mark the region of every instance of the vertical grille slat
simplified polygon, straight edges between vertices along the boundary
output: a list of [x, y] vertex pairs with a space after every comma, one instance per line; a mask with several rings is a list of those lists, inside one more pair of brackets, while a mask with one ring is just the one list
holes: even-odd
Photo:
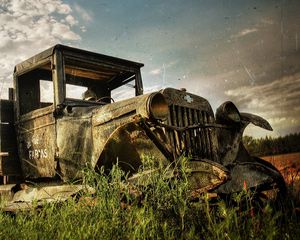
[[[174, 131], [170, 131], [172, 132], [168, 132], [168, 135], [170, 143], [174, 146], [175, 146], [175, 152], [177, 152], [176, 146], [175, 133]], [[169, 122], [173, 127], [174, 123], [174, 111], [173, 107], [174, 106], [170, 107], [169, 112], [169, 114], [167, 122]]]
[[[219, 157], [217, 151], [217, 146], [214, 140], [215, 139], [217, 139], [216, 133], [215, 131], [211, 131], [211, 133], [209, 137], [210, 137], [211, 145], [212, 156], [212, 160], [217, 161], [215, 162], [219, 162]], [[212, 123], [214, 122], [214, 118], [211, 116], [209, 116], [209, 122]]]
[[[196, 149], [195, 134], [194, 135], [195, 130], [194, 129], [190, 129], [192, 130], [189, 130], [190, 138], [190, 142], [192, 147], [190, 149], [190, 154], [193, 155], [191, 156], [196, 155], [194, 154]], [[188, 109], [188, 125], [190, 126], [194, 124], [194, 121], [192, 111], [193, 111], [192, 109]]]
[[[175, 144], [174, 143], [176, 150], [177, 154], [181, 154], [181, 147], [182, 149], [181, 143], [181, 139], [179, 134], [176, 130], [175, 133], [175, 140], [174, 138]], [[178, 107], [174, 105], [173, 106], [173, 112], [172, 110], [174, 124], [175, 126], [179, 126], [178, 115], [177, 117], [178, 113]]]
[[[207, 157], [211, 159], [212, 155], [211, 154], [211, 143], [210, 138], [209, 129], [205, 129], [205, 135], [207, 146]], [[208, 123], [208, 117], [206, 112], [202, 112], [204, 121], [206, 123]]]
[[[199, 155], [201, 154], [202, 149], [201, 149], [202, 147], [200, 134], [200, 130], [198, 127], [196, 130], [196, 137], [197, 135], [196, 139], [197, 145], [196, 154]], [[198, 117], [197, 110], [194, 110], [194, 114], [195, 124], [199, 124], [200, 122], [199, 118]]]
[[[206, 135], [205, 137], [206, 132], [205, 129], [200, 129], [200, 135], [202, 146], [202, 152], [204, 157], [207, 158], [207, 148]], [[204, 119], [202, 113], [203, 112], [198, 111], [198, 117], [200, 121], [200, 123], [204, 124]]]
[[[194, 158], [203, 158], [214, 159], [215, 151], [213, 147], [212, 140], [212, 133], [210, 129], [200, 128], [196, 128], [194, 129], [189, 129], [181, 132], [174, 130], [168, 130], [168, 134], [170, 142], [173, 147], [174, 151], [176, 155], [181, 155], [183, 152], [186, 156], [190, 155]], [[184, 107], [173, 104], [169, 106], [170, 115], [167, 121], [169, 125], [180, 127], [185, 127], [201, 123], [203, 124], [212, 122], [211, 116], [207, 112], [196, 109]]]
[[[189, 155], [191, 147], [190, 136], [189, 130], [188, 130], [184, 132], [184, 137], [186, 145], [186, 155]], [[187, 127], [189, 125], [188, 120], [188, 115], [187, 108], [182, 107], [183, 119], [183, 127]]]
[[[180, 106], [178, 106], [178, 110], [177, 114], [178, 124], [177, 126], [179, 127], [183, 127], [184, 126], [183, 117], [182, 107]], [[179, 137], [180, 135], [181, 143], [181, 151], [183, 154], [183, 152], [186, 148], [187, 143], [186, 142], [185, 133], [180, 132]]]

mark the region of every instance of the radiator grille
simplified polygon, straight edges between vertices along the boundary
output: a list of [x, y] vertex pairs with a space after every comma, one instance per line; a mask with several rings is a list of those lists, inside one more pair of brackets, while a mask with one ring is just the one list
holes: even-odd
[[[215, 159], [215, 155], [212, 140], [212, 130], [208, 128], [198, 128], [194, 129], [191, 129], [181, 132], [174, 130], [168, 130], [168, 134], [169, 140], [175, 152], [178, 156], [183, 154], [187, 156], [191, 156], [195, 158], [205, 158], [213, 160]], [[196, 109], [188, 108], [172, 104], [169, 108], [170, 113], [167, 122], [168, 125], [179, 127], [184, 127], [200, 123], [202, 124], [207, 123], [211, 123], [214, 119], [205, 111], [198, 110]]]

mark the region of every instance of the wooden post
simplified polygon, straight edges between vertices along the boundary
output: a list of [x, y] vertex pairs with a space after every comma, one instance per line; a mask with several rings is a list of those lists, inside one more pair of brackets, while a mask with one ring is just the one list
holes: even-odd
[[[9, 88], [8, 91], [8, 96], [9, 100], [14, 101], [14, 90], [13, 88]], [[3, 184], [6, 185], [8, 183], [9, 179], [8, 179], [9, 177], [5, 175], [3, 177]], [[0, 152], [0, 158], [9, 156], [9, 153], [7, 152]]]
[[[7, 152], [0, 152], [0, 160], [2, 160], [2, 157], [9, 156], [9, 153]], [[8, 176], [4, 175], [3, 178], [3, 183], [5, 186], [8, 182]]]
[[139, 68], [136, 72], [135, 76], [136, 78], [135, 89], [136, 87], [135, 91], [136, 89], [136, 96], [144, 94], [143, 93], [143, 86], [141, 74], [140, 70]]
[[7, 89], [9, 90], [8, 95], [9, 96], [9, 100], [14, 100], [14, 89], [12, 88]]
[[65, 84], [64, 64], [62, 52], [61, 51], [56, 49], [56, 50], [53, 56], [52, 71], [52, 76], [54, 91], [54, 102], [55, 110], [59, 104], [60, 105], [64, 101], [66, 93]]
[[8, 182], [8, 176], [3, 176], [3, 183], [5, 186]]

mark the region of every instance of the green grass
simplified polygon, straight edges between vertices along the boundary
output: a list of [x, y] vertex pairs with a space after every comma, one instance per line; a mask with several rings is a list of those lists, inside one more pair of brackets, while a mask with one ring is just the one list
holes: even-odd
[[[224, 201], [220, 200], [213, 204], [210, 203], [206, 194], [197, 201], [192, 202], [188, 201], [188, 183], [182, 170], [182, 179], [168, 180], [162, 180], [166, 171], [162, 167], [157, 171], [152, 173], [148, 179], [149, 185], [141, 184], [134, 187], [126, 181], [126, 176], [118, 167], [114, 166], [110, 174], [106, 176], [101, 170], [99, 174], [89, 170], [85, 171], [85, 182], [96, 189], [96, 193], [92, 196], [87, 193], [59, 204], [49, 204], [42, 209], [18, 213], [14, 217], [0, 212], [0, 239], [296, 239], [300, 237], [299, 220], [293, 212], [293, 208], [284, 208], [275, 211], [269, 203], [259, 210], [253, 209], [253, 205], [249, 199], [252, 196], [245, 192], [235, 195], [235, 203], [230, 206]], [[145, 168], [151, 168], [151, 159], [144, 164]]]

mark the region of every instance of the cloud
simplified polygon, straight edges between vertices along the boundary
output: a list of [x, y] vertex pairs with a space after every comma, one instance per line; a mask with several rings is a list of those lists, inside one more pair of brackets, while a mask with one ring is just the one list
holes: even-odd
[[236, 34], [231, 37], [234, 38], [238, 38], [243, 37], [247, 35], [258, 31], [258, 29], [256, 28], [246, 28], [242, 30]]
[[268, 17], [265, 17], [261, 19], [261, 23], [264, 25], [273, 25], [274, 24], [274, 20], [272, 20], [272, 19]]
[[290, 130], [298, 128], [299, 131], [300, 121], [300, 109], [299, 105], [300, 93], [300, 74], [296, 74], [290, 76], [284, 77], [268, 83], [252, 86], [244, 86], [226, 91], [225, 94], [234, 102], [235, 102], [241, 111], [246, 112], [254, 113], [263, 117], [269, 120], [275, 131], [275, 134], [287, 132], [291, 132]]
[[157, 68], [150, 71], [151, 76], [152, 75], [157, 75], [161, 74], [162, 69], [161, 68]]
[[274, 25], [274, 20], [272, 18], [268, 17], [262, 17], [257, 23], [250, 27], [248, 27], [244, 28], [238, 32], [238, 33], [231, 36], [231, 38], [240, 38], [258, 31], [267, 29], [270, 25]]
[[162, 73], [165, 73], [166, 70], [171, 68], [175, 66], [178, 62], [178, 60], [174, 60], [176, 61], [171, 61], [165, 64], [164, 62], [162, 65], [163, 66], [157, 67], [153, 69], [148, 73], [151, 75], [158, 75]]
[[78, 23], [78, 21], [71, 15], [67, 15], [65, 19], [67, 23], [69, 23], [71, 26], [79, 24]]
[[80, 30], [83, 32], [86, 32], [87, 31], [85, 26], [80, 26]]
[[93, 13], [89, 12], [77, 4], [74, 4], [74, 8], [75, 10], [80, 16], [83, 20], [88, 22], [92, 21], [93, 17], [92, 18], [92, 14]]
[[0, 97], [7, 97], [7, 87], [12, 87], [12, 74], [14, 65], [55, 44], [63, 42], [76, 42], [82, 38], [75, 31], [74, 26], [78, 25], [78, 20], [73, 17], [71, 7], [60, 0], [8, 0], [0, 2], [0, 59], [0, 87], [1, 91]]

